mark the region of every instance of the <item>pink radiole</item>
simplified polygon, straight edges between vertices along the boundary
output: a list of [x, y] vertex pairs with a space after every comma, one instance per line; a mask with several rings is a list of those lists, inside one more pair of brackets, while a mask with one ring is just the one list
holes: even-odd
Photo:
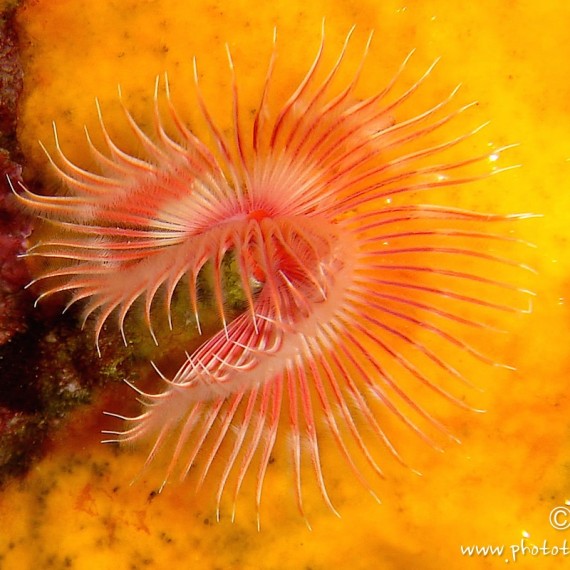
[[[163, 376], [164, 390], [156, 395], [137, 391], [144, 408], [137, 417], [108, 414], [126, 421], [125, 431], [109, 431], [113, 442], [133, 442], [149, 436], [155, 437], [147, 465], [168, 440], [172, 440], [172, 458], [164, 482], [176, 471], [184, 478], [200, 454], [203, 482], [225, 441], [230, 450], [224, 461], [217, 492], [218, 507], [230, 475], [234, 471], [234, 502], [256, 458], [256, 503], [259, 511], [264, 480], [280, 427], [280, 417], [286, 415], [297, 501], [302, 514], [302, 459], [308, 454], [324, 501], [336, 513], [327, 493], [319, 449], [319, 434], [326, 430], [360, 481], [375, 496], [359, 461], [382, 477], [373, 446], [379, 442], [403, 463], [381, 420], [390, 414], [436, 447], [423, 426], [448, 432], [405, 387], [412, 381], [463, 407], [468, 407], [437, 380], [442, 376], [467, 382], [456, 367], [433, 349], [434, 342], [493, 365], [497, 364], [445, 327], [491, 330], [492, 325], [470, 318], [474, 308], [482, 313], [525, 312], [527, 290], [489, 276], [495, 266], [525, 267], [493, 252], [494, 244], [517, 240], [474, 227], [526, 217], [492, 215], [417, 202], [427, 192], [473, 182], [501, 170], [491, 165], [503, 148], [460, 160], [440, 163], [436, 157], [468, 139], [480, 129], [420, 146], [472, 105], [448, 110], [457, 89], [439, 103], [399, 122], [394, 117], [430, 74], [434, 66], [399, 95], [392, 95], [408, 58], [388, 85], [374, 96], [358, 100], [354, 93], [372, 37], [349, 84], [342, 91], [330, 94], [352, 34], [352, 29], [333, 68], [319, 80], [325, 37], [304, 79], [276, 115], [267, 103], [277, 54], [275, 43], [261, 97], [249, 137], [241, 126], [238, 90], [232, 60], [233, 140], [227, 140], [211, 117], [195, 80], [200, 108], [215, 144], [213, 149], [197, 139], [176, 113], [164, 78], [170, 132], [159, 109], [159, 80], [155, 90], [155, 135], [147, 136], [125, 108], [126, 118], [147, 156], [139, 159], [124, 152], [111, 140], [97, 107], [108, 152], [102, 153], [87, 137], [101, 173], [86, 171], [65, 158], [56, 136], [57, 162], [50, 159], [69, 195], [40, 197], [23, 188], [19, 200], [59, 228], [56, 238], [35, 244], [27, 255], [59, 258], [59, 265], [36, 278], [48, 284], [42, 296], [70, 290], [70, 305], [86, 298], [85, 319], [93, 314], [96, 342], [104, 324], [113, 312], [124, 338], [124, 318], [137, 299], [142, 298], [148, 327], [154, 337], [151, 314], [160, 290], [169, 317], [173, 292], [183, 277], [188, 281], [192, 310], [200, 331], [198, 276], [207, 262], [213, 267], [214, 295], [222, 327], [187, 359], [172, 380]], [[235, 256], [247, 309], [233, 320], [226, 318], [221, 262], [229, 251]], [[471, 170], [481, 164], [485, 172]]]

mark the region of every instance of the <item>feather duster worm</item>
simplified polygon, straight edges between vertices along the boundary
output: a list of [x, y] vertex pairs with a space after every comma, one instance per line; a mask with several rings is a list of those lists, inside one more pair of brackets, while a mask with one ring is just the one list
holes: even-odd
[[[304, 79], [275, 115], [268, 102], [276, 57], [275, 45], [250, 134], [244, 132], [232, 59], [233, 132], [229, 141], [216, 125], [200, 93], [195, 69], [199, 107], [215, 143], [211, 149], [186, 126], [171, 103], [168, 81], [164, 81], [169, 128], [160, 109], [159, 80], [155, 88], [154, 136], [144, 133], [125, 106], [126, 119], [147, 156], [141, 159], [127, 154], [113, 142], [98, 111], [107, 151], [101, 151], [87, 138], [101, 173], [86, 171], [65, 158], [56, 136], [57, 161], [50, 159], [69, 196], [39, 196], [23, 188], [19, 200], [62, 230], [59, 238], [37, 243], [27, 255], [59, 258], [61, 264], [36, 278], [47, 284], [43, 296], [70, 290], [70, 305], [86, 298], [85, 318], [93, 314], [96, 341], [105, 323], [113, 313], [124, 336], [124, 318], [137, 299], [143, 299], [145, 319], [153, 336], [152, 314], [160, 291], [169, 317], [172, 297], [182, 278], [187, 279], [196, 325], [200, 328], [199, 274], [207, 262], [212, 266], [215, 298], [221, 329], [190, 355], [172, 379], [163, 376], [164, 390], [156, 395], [138, 391], [144, 410], [135, 418], [110, 413], [128, 423], [124, 431], [109, 431], [115, 442], [132, 442], [153, 434], [154, 440], [147, 462], [171, 439], [173, 454], [165, 481], [175, 470], [185, 477], [200, 455], [203, 482], [224, 443], [230, 449], [222, 467], [218, 487], [218, 504], [233, 472], [234, 504], [247, 472], [256, 470], [256, 502], [259, 510], [264, 480], [279, 429], [288, 429], [297, 501], [302, 513], [302, 458], [309, 457], [323, 499], [335, 511], [327, 492], [318, 441], [325, 429], [360, 481], [373, 493], [361, 464], [382, 476], [374, 446], [380, 444], [401, 459], [383, 422], [395, 418], [434, 446], [427, 428], [448, 432], [417, 399], [414, 384], [466, 408], [447, 388], [446, 380], [467, 380], [438, 348], [442, 346], [495, 365], [455, 331], [462, 329], [492, 330], [492, 323], [473, 319], [472, 312], [524, 312], [525, 289], [493, 277], [496, 266], [524, 267], [493, 252], [492, 245], [515, 239], [476, 228], [522, 217], [483, 214], [417, 201], [427, 192], [466, 184], [500, 171], [488, 165], [504, 149], [443, 163], [437, 157], [471, 137], [478, 129], [433, 143], [433, 136], [472, 105], [448, 110], [456, 90], [437, 104], [401, 121], [394, 119], [434, 69], [396, 96], [398, 81], [406, 62], [382, 92], [360, 100], [354, 95], [371, 39], [347, 87], [331, 94], [352, 30], [335, 64], [318, 80], [325, 39]], [[229, 252], [234, 256], [247, 309], [231, 321], [225, 313], [222, 261]]]

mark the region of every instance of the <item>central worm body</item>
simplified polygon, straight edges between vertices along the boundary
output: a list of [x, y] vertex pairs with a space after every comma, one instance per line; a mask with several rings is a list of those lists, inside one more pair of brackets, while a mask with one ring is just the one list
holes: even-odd
[[[124, 337], [124, 317], [137, 299], [143, 298], [147, 323], [153, 337], [152, 314], [159, 289], [165, 300], [169, 321], [172, 295], [183, 276], [188, 280], [193, 314], [200, 330], [198, 276], [206, 264], [213, 266], [213, 291], [222, 327], [191, 355], [157, 395], [138, 392], [144, 408], [136, 418], [110, 413], [128, 423], [123, 431], [107, 431], [117, 443], [154, 437], [148, 464], [169, 439], [175, 443], [165, 482], [177, 469], [184, 478], [200, 455], [203, 481], [225, 440], [232, 442], [218, 484], [218, 508], [230, 474], [234, 471], [234, 501], [256, 458], [256, 502], [259, 510], [264, 480], [283, 416], [287, 419], [297, 503], [303, 513], [301, 473], [304, 441], [323, 498], [334, 512], [326, 487], [319, 449], [322, 421], [357, 478], [374, 494], [359, 461], [382, 477], [374, 449], [378, 441], [403, 463], [383, 424], [383, 418], [391, 415], [436, 447], [425, 426], [447, 434], [446, 428], [421, 405], [409, 388], [410, 382], [466, 408], [437, 378], [467, 380], [437, 347], [444, 346], [489, 364], [496, 364], [447, 327], [492, 331], [484, 319], [488, 313], [525, 312], [521, 301], [529, 292], [493, 276], [496, 267], [524, 267], [492, 251], [495, 245], [515, 240], [477, 228], [523, 217], [484, 214], [423, 203], [416, 198], [435, 189], [455, 188], [499, 171], [488, 166], [502, 149], [448, 162], [437, 158], [472, 136], [478, 129], [433, 143], [433, 137], [470, 106], [448, 110], [454, 95], [402, 121], [394, 117], [430, 74], [433, 67], [399, 95], [393, 96], [401, 70], [379, 94], [360, 100], [354, 94], [369, 44], [351, 82], [342, 91], [331, 94], [333, 81], [343, 61], [351, 32], [334, 66], [318, 82], [325, 37], [306, 76], [278, 113], [271, 113], [268, 98], [276, 57], [275, 48], [250, 135], [242, 130], [237, 84], [233, 78], [233, 140], [228, 140], [214, 123], [196, 85], [203, 117], [213, 136], [213, 149], [199, 140], [177, 115], [165, 80], [171, 135], [159, 110], [159, 84], [155, 93], [155, 132], [152, 137], [142, 131], [125, 107], [126, 118], [147, 156], [133, 157], [116, 146], [100, 118], [108, 152], [102, 152], [87, 139], [100, 167], [100, 174], [81, 169], [65, 157], [56, 138], [58, 161], [51, 161], [71, 195], [46, 198], [23, 189], [18, 199], [61, 229], [59, 237], [36, 244], [27, 255], [59, 258], [60, 265], [37, 278], [48, 283], [44, 295], [70, 290], [71, 304], [86, 298], [85, 318], [93, 314], [97, 344], [103, 324], [114, 313]], [[246, 307], [233, 321], [226, 316], [222, 265], [227, 254], [234, 255]], [[473, 308], [481, 312], [481, 320], [472, 319]]]

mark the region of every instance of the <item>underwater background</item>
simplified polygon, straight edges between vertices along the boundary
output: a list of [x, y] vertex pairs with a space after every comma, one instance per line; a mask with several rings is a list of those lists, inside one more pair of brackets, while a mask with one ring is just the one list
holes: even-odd
[[[19, 3], [13, 16], [23, 74], [16, 129], [24, 178], [49, 191], [57, 187], [38, 139], [53, 151], [52, 120], [57, 123], [60, 142], [68, 158], [80, 164], [90, 164], [83, 126], [100, 138], [95, 102], [98, 97], [108, 126], [119, 143], [124, 119], [116, 91], [119, 83], [127, 106], [143, 124], [151, 118], [154, 77], [167, 71], [178, 110], [191, 120], [195, 115], [192, 58], [197, 57], [202, 89], [212, 113], [224, 129], [231, 124], [230, 77], [224, 43], [230, 45], [245, 109], [256, 108], [271, 49], [274, 26], [278, 32], [278, 60], [274, 90], [287, 92], [305, 73], [319, 45], [323, 16], [326, 28], [327, 62], [334, 60], [351, 25], [357, 26], [348, 61], [358, 62], [370, 29], [376, 31], [361, 83], [362, 91], [386, 84], [411, 49], [417, 49], [404, 74], [408, 80], [419, 77], [437, 56], [443, 57], [416, 99], [440, 100], [461, 81], [460, 102], [478, 101], [477, 120], [491, 122], [483, 135], [496, 146], [520, 143], [500, 160], [521, 166], [472, 187], [461, 187], [452, 195], [453, 206], [500, 213], [535, 212], [543, 217], [516, 222], [516, 236], [533, 242], [521, 261], [537, 270], [523, 285], [536, 292], [531, 313], [507, 318], [500, 357], [517, 369], [513, 371], [476, 364], [466, 374], [482, 391], [464, 389], [465, 400], [486, 414], [471, 413], [434, 400], [433, 407], [462, 444], [448, 443], [442, 455], [406, 431], [398, 440], [398, 447], [421, 476], [390, 461], [385, 466], [386, 478], [374, 486], [383, 504], [376, 504], [350, 475], [342, 459], [324, 449], [329, 487], [342, 518], [334, 517], [322, 502], [316, 487], [307, 486], [306, 499], [311, 532], [297, 512], [286, 450], [276, 454], [261, 508], [261, 531], [257, 530], [253, 491], [241, 493], [234, 523], [229, 505], [216, 522], [214, 481], [195, 494], [194, 485], [173, 483], [157, 496], [156, 465], [130, 484], [146, 457], [147, 449], [120, 450], [100, 444], [101, 432], [112, 424], [101, 410], [127, 407], [132, 395], [121, 379], [145, 381], [148, 359], [165, 359], [193, 341], [189, 333], [176, 331], [157, 348], [130, 322], [136, 350], [117, 350], [121, 338], [111, 328], [102, 339], [102, 359], [98, 359], [88, 327], [83, 334], [70, 317], [60, 317], [61, 300], [48, 303], [19, 330], [19, 320], [1, 305], [0, 316], [12, 326], [1, 354], [0, 458], [6, 467], [0, 492], [0, 569], [197, 568], [206, 569], [385, 569], [493, 568], [516, 562], [517, 568], [556, 568], [569, 563], [561, 548], [570, 531], [551, 524], [550, 513], [570, 500], [570, 419], [568, 399], [569, 268], [570, 92], [567, 32], [570, 10], [566, 2], [500, 2], [392, 1], [279, 1], [268, 4], [249, 1], [117, 0], [31, 0]], [[462, 546], [504, 545], [503, 555], [462, 553]], [[13, 10], [15, 2], [3, 1], [2, 10]], [[564, 523], [566, 510], [556, 520]]]

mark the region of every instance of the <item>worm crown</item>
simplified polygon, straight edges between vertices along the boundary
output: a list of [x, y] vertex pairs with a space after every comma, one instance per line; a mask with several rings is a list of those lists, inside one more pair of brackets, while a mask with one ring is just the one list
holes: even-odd
[[[124, 106], [126, 120], [145, 153], [141, 158], [127, 154], [112, 141], [97, 104], [106, 150], [99, 150], [88, 136], [89, 146], [100, 167], [98, 172], [85, 171], [65, 157], [56, 134], [53, 167], [68, 192], [65, 196], [38, 196], [22, 187], [19, 200], [55, 227], [53, 237], [35, 244], [27, 255], [57, 258], [58, 264], [37, 277], [46, 287], [40, 297], [69, 290], [70, 305], [84, 299], [85, 320], [92, 314], [97, 344], [104, 323], [113, 314], [124, 337], [125, 316], [138, 298], [143, 300], [145, 320], [152, 335], [159, 290], [169, 318], [173, 293], [183, 277], [188, 284], [192, 311], [200, 331], [199, 276], [208, 263], [213, 274], [213, 295], [221, 323], [220, 331], [188, 356], [173, 379], [162, 376], [164, 387], [157, 395], [138, 391], [143, 408], [136, 418], [109, 413], [127, 423], [123, 430], [106, 432], [114, 443], [154, 437], [148, 464], [170, 439], [172, 456], [164, 482], [176, 471], [184, 478], [200, 456], [201, 484], [223, 447], [229, 449], [219, 476], [217, 503], [232, 480], [234, 503], [248, 472], [256, 469], [256, 503], [259, 512], [264, 480], [280, 430], [287, 431], [298, 506], [303, 513], [302, 460], [308, 455], [321, 495], [332, 510], [318, 445], [326, 431], [358, 479], [375, 496], [367, 471], [382, 476], [377, 448], [382, 447], [404, 464], [392, 438], [392, 418], [437, 448], [437, 432], [453, 437], [419, 400], [431, 392], [462, 407], [469, 407], [447, 387], [468, 381], [458, 367], [467, 357], [498, 366], [468, 342], [472, 335], [493, 333], [495, 314], [525, 312], [528, 291], [497, 276], [499, 268], [526, 269], [500, 253], [500, 246], [517, 240], [488, 228], [526, 216], [495, 215], [424, 203], [423, 196], [471, 183], [501, 171], [492, 162], [504, 148], [454, 160], [444, 158], [480, 129], [448, 136], [449, 125], [472, 105], [454, 106], [455, 88], [445, 100], [400, 120], [398, 115], [431, 74], [433, 65], [417, 81], [401, 90], [399, 79], [409, 56], [382, 91], [361, 100], [354, 95], [370, 40], [349, 84], [339, 91], [332, 87], [344, 60], [352, 29], [332, 69], [321, 73], [325, 36], [305, 77], [277, 112], [268, 102], [278, 52], [275, 46], [250, 132], [243, 129], [237, 83], [231, 56], [233, 131], [228, 139], [216, 125], [196, 84], [200, 110], [213, 138], [211, 147], [198, 139], [179, 116], [171, 100], [168, 79], [155, 82], [154, 134], [144, 132]], [[222, 262], [232, 254], [245, 308], [235, 319], [226, 317]], [[161, 107], [169, 114], [167, 128]]]

